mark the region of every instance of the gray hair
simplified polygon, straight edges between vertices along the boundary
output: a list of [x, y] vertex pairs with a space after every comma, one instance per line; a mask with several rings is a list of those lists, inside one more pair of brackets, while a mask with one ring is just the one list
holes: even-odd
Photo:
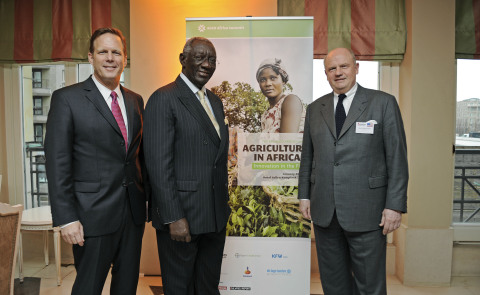
[[188, 53], [192, 50], [192, 46], [195, 41], [199, 41], [209, 43], [213, 48], [213, 43], [209, 40], [207, 38], [201, 37], [193, 37], [189, 39], [188, 39], [185, 44], [183, 50], [183, 54], [187, 54]]

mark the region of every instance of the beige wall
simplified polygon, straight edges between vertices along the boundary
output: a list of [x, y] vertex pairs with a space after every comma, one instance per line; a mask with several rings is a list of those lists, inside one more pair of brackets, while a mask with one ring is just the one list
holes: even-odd
[[277, 0], [264, 0], [260, 1], [254, 0], [233, 1], [215, 0], [204, 1], [192, 0], [137, 0], [131, 2], [130, 22], [131, 24], [130, 39], [131, 82], [130, 86], [135, 91], [142, 95], [145, 101], [158, 88], [173, 81], [180, 72], [179, 54], [184, 47], [186, 31], [185, 18], [192, 17], [232, 17], [255, 16], [277, 16]]
[[[0, 127], [0, 175], [2, 175], [0, 186], [0, 202], [9, 203], [8, 191], [7, 180], [8, 182], [7, 166], [6, 137], [6, 132], [5, 128]], [[0, 126], [5, 126], [5, 101], [4, 72], [3, 65], [0, 65]]]
[[[412, 12], [409, 16], [409, 23], [411, 27], [409, 34], [411, 41], [407, 51], [407, 59], [401, 65], [401, 72], [404, 65], [408, 68], [410, 76], [402, 75], [400, 82], [402, 86], [407, 86], [401, 88], [401, 99], [409, 101], [409, 108], [405, 109], [409, 116], [410, 127], [408, 133], [409, 138], [410, 170], [411, 178], [410, 182], [409, 217], [408, 223], [409, 227], [446, 228], [450, 226], [451, 220], [453, 187], [454, 157], [452, 150], [455, 139], [454, 135], [456, 92], [455, 83], [456, 79], [455, 58], [455, 13], [455, 2], [447, 0], [429, 0], [427, 1], [412, 1]], [[435, 210], [430, 209], [433, 203], [437, 204]]]
[[408, 196], [408, 214], [404, 220], [402, 228], [396, 235], [397, 249], [397, 274], [407, 285], [446, 285], [450, 284], [453, 240], [453, 232], [450, 228], [452, 211], [454, 159], [452, 151], [454, 140], [456, 90], [455, 85], [455, 5], [454, 1], [442, 0], [430, 0], [420, 1], [406, 0], [408, 35], [407, 47], [405, 58], [400, 66], [400, 104], [405, 123], [408, 145], [410, 178]]

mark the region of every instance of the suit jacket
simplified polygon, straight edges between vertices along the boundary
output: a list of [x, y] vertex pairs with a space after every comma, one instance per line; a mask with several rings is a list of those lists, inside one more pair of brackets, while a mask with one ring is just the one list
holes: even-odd
[[[402, 119], [398, 105], [394, 97], [381, 91], [366, 89], [359, 85], [339, 137], [336, 137], [333, 97], [333, 93], [328, 94], [309, 105], [307, 110], [299, 177], [299, 199], [311, 199], [310, 209], [313, 222], [322, 227], [328, 226], [336, 209], [338, 221], [344, 230], [355, 232], [362, 232], [378, 229], [384, 208], [406, 212], [408, 173], [406, 142]], [[366, 122], [375, 119], [374, 134], [362, 134], [356, 132], [356, 122]]]
[[134, 222], [139, 226], [146, 221], [146, 197], [144, 189], [142, 172], [143, 158], [141, 145], [142, 139], [142, 120], [144, 105], [141, 96], [123, 87], [121, 89], [125, 103], [128, 122], [128, 151], [125, 150], [125, 144], [119, 127], [110, 109], [93, 81], [91, 77], [83, 82], [53, 92], [47, 123], [45, 142], [46, 168], [53, 221], [54, 227], [77, 220], [82, 223], [85, 236], [94, 236], [105, 235], [116, 231], [121, 224], [125, 210], [131, 210]]
[[228, 186], [227, 153], [229, 136], [228, 127], [224, 122], [223, 104], [219, 98], [207, 89], [207, 95], [220, 128], [220, 138], [207, 114], [196, 96], [179, 75], [175, 81], [155, 91], [148, 100], [146, 107], [144, 120], [144, 147], [147, 169], [152, 187], [152, 221], [155, 228], [163, 230], [169, 230], [165, 225], [185, 217], [189, 223], [190, 233], [197, 234], [220, 231], [225, 227], [231, 210], [228, 205]]

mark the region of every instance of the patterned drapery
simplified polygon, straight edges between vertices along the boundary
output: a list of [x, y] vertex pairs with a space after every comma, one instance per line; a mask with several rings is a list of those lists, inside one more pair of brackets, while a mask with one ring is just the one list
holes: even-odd
[[115, 27], [121, 30], [127, 39], [127, 51], [129, 48], [130, 16], [130, 7], [129, 0], [6, 0], [0, 2], [0, 63], [22, 63], [64, 61], [87, 61], [89, 39], [93, 31], [101, 27]]

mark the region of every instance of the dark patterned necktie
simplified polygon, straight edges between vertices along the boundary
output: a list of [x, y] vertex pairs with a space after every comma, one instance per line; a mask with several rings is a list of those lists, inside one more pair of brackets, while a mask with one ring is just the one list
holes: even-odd
[[117, 97], [117, 93], [114, 91], [111, 92], [112, 102], [111, 109], [117, 123], [120, 128], [123, 137], [125, 142], [125, 146], [126, 152], [128, 149], [128, 141], [127, 132], [124, 120], [118, 102]]
[[340, 94], [338, 97], [338, 102], [336, 106], [335, 113], [336, 133], [338, 138], [346, 118], [346, 114], [345, 109], [343, 105], [343, 101], [346, 96], [345, 94]]

